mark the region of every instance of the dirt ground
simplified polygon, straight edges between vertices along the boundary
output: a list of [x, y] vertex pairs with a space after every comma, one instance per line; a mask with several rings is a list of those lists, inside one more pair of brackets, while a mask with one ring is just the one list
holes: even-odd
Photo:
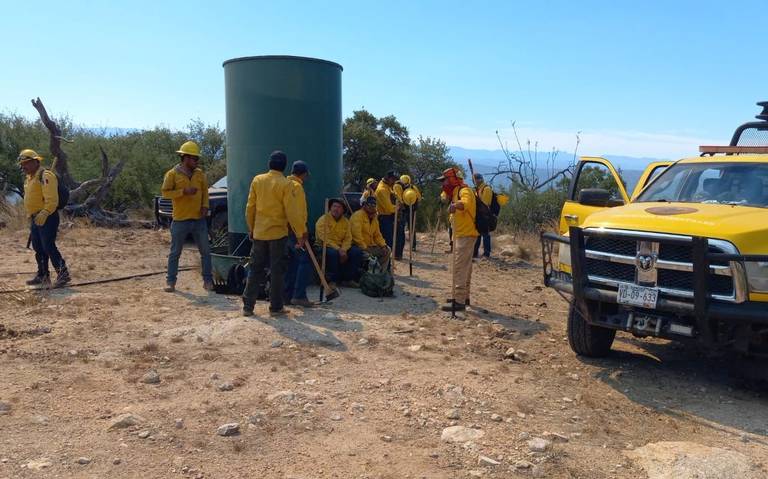
[[[632, 452], [650, 443], [677, 441], [725, 450], [744, 459], [755, 478], [768, 476], [768, 402], [759, 387], [735, 374], [733, 357], [708, 358], [690, 347], [620, 334], [608, 359], [587, 361], [572, 354], [565, 337], [566, 301], [542, 286], [538, 258], [503, 257], [474, 264], [472, 301], [478, 308], [456, 321], [438, 308], [447, 296], [448, 257], [442, 237], [432, 255], [428, 237], [422, 237], [411, 278], [406, 261], [398, 264], [396, 297], [377, 300], [345, 288], [341, 298], [314, 310], [291, 309], [290, 317], [274, 320], [266, 316], [266, 303], [258, 304], [255, 318], [241, 318], [239, 299], [205, 292], [197, 271], [181, 272], [176, 294], [163, 293], [163, 275], [40, 293], [1, 294], [0, 303], [0, 478], [52, 477], [123, 478], [468, 478], [645, 478], [648, 471]], [[76, 282], [163, 270], [170, 239], [166, 231], [103, 230], [79, 226], [62, 229], [60, 244]], [[0, 230], [4, 252], [0, 272], [1, 289], [21, 288], [35, 265], [23, 231]], [[442, 439], [450, 426], [466, 426], [458, 443]], [[238, 422], [240, 433], [227, 437], [217, 435], [218, 427]], [[182, 265], [199, 265], [195, 250], [185, 250]], [[495, 253], [509, 247], [503, 238]], [[510, 347], [516, 350], [514, 358], [504, 355]]]

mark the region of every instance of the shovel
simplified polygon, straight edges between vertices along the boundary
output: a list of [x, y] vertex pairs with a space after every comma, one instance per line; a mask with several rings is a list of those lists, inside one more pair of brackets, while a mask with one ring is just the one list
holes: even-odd
[[340, 296], [340, 291], [337, 289], [331, 289], [325, 278], [324, 272], [322, 271], [311, 246], [308, 246], [306, 250], [311, 260], [320, 279], [324, 292], [326, 302], [330, 301]]

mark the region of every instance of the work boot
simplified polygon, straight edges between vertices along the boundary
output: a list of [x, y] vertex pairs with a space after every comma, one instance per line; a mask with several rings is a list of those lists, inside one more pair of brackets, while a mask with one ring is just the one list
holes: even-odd
[[282, 308], [278, 310], [272, 310], [270, 307], [269, 311], [269, 315], [273, 317], [275, 317], [284, 316], [288, 314], [288, 311], [284, 308]]
[[62, 287], [71, 281], [71, 278], [67, 268], [64, 265], [59, 271], [56, 279], [53, 285], [54, 288]]
[[249, 305], [244, 305], [242, 309], [242, 315], [246, 317], [249, 317], [254, 315], [254, 310], [253, 306]]
[[212, 291], [214, 290], [214, 286], [212, 281], [210, 280], [205, 280], [203, 286], [204, 290], [208, 291]]
[[467, 307], [463, 304], [458, 303], [454, 301], [452, 301], [447, 304], [446, 304], [441, 307], [442, 311], [450, 312], [454, 311], [458, 312], [465, 311]]
[[26, 281], [26, 284], [32, 286], [39, 285], [50, 284], [50, 278], [49, 274], [45, 273], [37, 273], [37, 275], [31, 279]]
[[289, 304], [302, 307], [305, 308], [312, 308], [316, 306], [316, 304], [306, 298], [298, 298], [300, 299], [293, 298]]
[[175, 283], [173, 282], [168, 282], [163, 290], [165, 291], [163, 292], [174, 292], [175, 290]]

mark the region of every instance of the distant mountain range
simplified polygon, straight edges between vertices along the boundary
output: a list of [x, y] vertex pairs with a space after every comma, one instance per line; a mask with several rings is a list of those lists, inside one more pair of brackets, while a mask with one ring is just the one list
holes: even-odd
[[[493, 168], [499, 165], [500, 162], [506, 162], [506, 156], [502, 150], [467, 149], [459, 146], [449, 146], [450, 154], [457, 163], [464, 165], [467, 158], [472, 159], [474, 165], [482, 165]], [[663, 160], [656, 158], [636, 157], [608, 154], [597, 155], [609, 160], [617, 168], [624, 170], [644, 170], [649, 163]], [[556, 168], [563, 168], [569, 165], [573, 160], [573, 152], [556, 151], [554, 166]], [[544, 167], [551, 152], [547, 151], [539, 151], [536, 156], [539, 167]], [[515, 150], [511, 153], [518, 153]]]

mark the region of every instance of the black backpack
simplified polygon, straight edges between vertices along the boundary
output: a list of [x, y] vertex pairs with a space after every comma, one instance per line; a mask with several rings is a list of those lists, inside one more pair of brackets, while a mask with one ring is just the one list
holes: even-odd
[[497, 224], [497, 217], [492, 212], [489, 206], [481, 201], [477, 192], [474, 192], [476, 199], [476, 205], [475, 224], [479, 234], [484, 235], [496, 230]]
[[[56, 173], [52, 170], [46, 170], [52, 172], [57, 179], [57, 187], [58, 203], [56, 209], [57, 211], [62, 209], [67, 206], [70, 196], [70, 191], [63, 183]], [[45, 170], [41, 168], [39, 175], [39, 180], [42, 184], [42, 176]]]
[[492, 191], [492, 198], [490, 206], [491, 213], [495, 216], [496, 216], [497, 218], [500, 213], [501, 206], [498, 201], [498, 197], [496, 193]]

